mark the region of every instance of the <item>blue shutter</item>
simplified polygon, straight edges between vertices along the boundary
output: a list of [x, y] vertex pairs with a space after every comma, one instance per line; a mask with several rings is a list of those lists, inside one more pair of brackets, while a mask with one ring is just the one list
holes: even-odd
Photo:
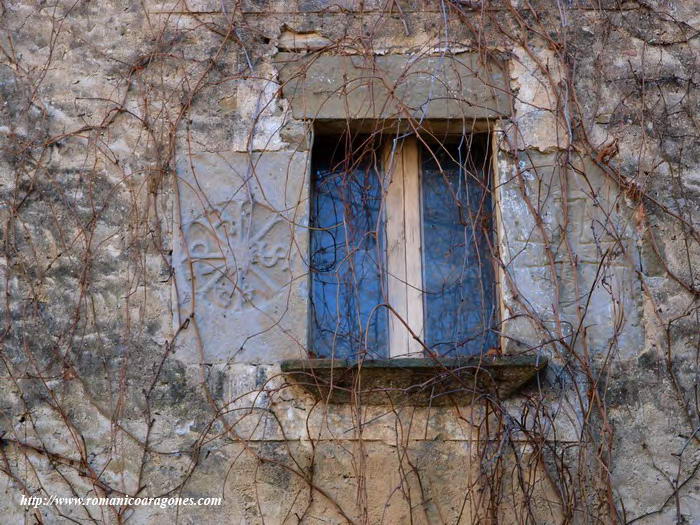
[[375, 150], [368, 141], [356, 141], [354, 148], [339, 138], [318, 140], [314, 147], [312, 160], [311, 247], [311, 273], [310, 349], [319, 357], [353, 358], [365, 353], [371, 358], [386, 357], [388, 352], [388, 326], [386, 309], [376, 307], [383, 303], [382, 268], [384, 264], [383, 226], [380, 215], [382, 194]]
[[459, 143], [435, 145], [422, 150], [423, 273], [426, 344], [442, 356], [473, 355], [497, 346], [498, 340], [494, 327], [496, 320], [494, 271], [489, 243], [492, 238], [492, 207], [489, 180], [487, 142], [478, 136], [464, 136]]

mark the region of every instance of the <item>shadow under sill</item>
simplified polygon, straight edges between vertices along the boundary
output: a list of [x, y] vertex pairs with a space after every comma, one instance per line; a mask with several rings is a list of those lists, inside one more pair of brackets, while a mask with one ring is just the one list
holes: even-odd
[[483, 396], [495, 396], [500, 399], [513, 395], [547, 366], [548, 360], [542, 356], [522, 356], [497, 355], [447, 358], [402, 358], [370, 360], [328, 359], [296, 359], [286, 360], [281, 363], [282, 372], [320, 401], [333, 404], [356, 403], [371, 405], [449, 406], [469, 404]]

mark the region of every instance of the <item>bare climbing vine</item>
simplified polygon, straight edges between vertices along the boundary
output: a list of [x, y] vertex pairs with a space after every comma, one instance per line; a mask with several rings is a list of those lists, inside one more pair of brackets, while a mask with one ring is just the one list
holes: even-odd
[[[8, 522], [44, 523], [217, 522], [229, 515], [243, 523], [337, 523], [651, 523], [688, 523], [694, 509], [686, 498], [697, 480], [700, 419], [697, 373], [700, 350], [698, 75], [699, 12], [694, 2], [474, 0], [343, 2], [306, 1], [138, 2], [16, 2], [0, 1], [0, 190], [1, 196], [0, 469]], [[260, 151], [308, 154], [315, 122], [293, 120], [273, 58], [280, 51], [360, 56], [369, 63], [386, 53], [442, 57], [465, 49], [506, 64], [511, 117], [490, 124], [497, 185], [491, 189], [506, 238], [489, 244], [488, 259], [501, 277], [502, 316], [495, 328], [508, 354], [548, 356], [549, 369], [514, 399], [484, 392], [472, 406], [418, 408], [404, 405], [366, 406], [359, 385], [344, 409], [308, 398], [264, 355], [241, 360], [260, 340], [283, 341], [300, 358], [315, 350], [291, 328], [298, 283], [309, 280], [307, 197], [292, 181], [297, 163], [278, 168], [286, 208], [273, 206], [259, 162]], [[204, 191], [210, 172], [198, 160], [203, 152], [232, 164], [227, 151], [246, 156], [240, 191], [248, 204], [235, 211], [249, 222], [246, 240], [260, 251], [253, 255], [230, 243], [232, 222], [219, 202], [203, 201], [197, 221], [183, 222], [183, 192]], [[199, 288], [206, 279], [212, 293], [248, 306], [237, 322], [262, 319], [217, 366], [210, 358]], [[126, 505], [20, 507], [20, 496], [166, 497], [192, 495], [223, 496], [225, 507], [157, 509]], [[202, 272], [186, 238], [193, 222], [222, 255]], [[424, 138], [435, 132], [400, 99], [394, 100], [405, 134]], [[376, 121], [362, 136], [398, 136], [391, 122]], [[277, 227], [289, 234], [283, 250], [270, 249], [264, 238]], [[278, 292], [260, 266], [281, 268], [272, 280], [291, 280]], [[256, 300], [264, 286], [275, 310]], [[534, 256], [543, 262], [535, 269], [521, 265]], [[239, 281], [245, 266], [255, 286]], [[358, 135], [349, 124], [340, 135]]]

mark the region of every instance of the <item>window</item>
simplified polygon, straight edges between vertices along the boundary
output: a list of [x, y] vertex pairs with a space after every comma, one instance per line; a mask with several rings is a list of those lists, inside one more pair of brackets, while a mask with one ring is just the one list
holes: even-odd
[[425, 346], [440, 356], [476, 355], [497, 345], [495, 272], [492, 262], [493, 237], [488, 134], [449, 136], [440, 141], [425, 136], [347, 135], [323, 137], [316, 141], [312, 154], [310, 347], [317, 356], [343, 358], [364, 356], [374, 358], [425, 355]]

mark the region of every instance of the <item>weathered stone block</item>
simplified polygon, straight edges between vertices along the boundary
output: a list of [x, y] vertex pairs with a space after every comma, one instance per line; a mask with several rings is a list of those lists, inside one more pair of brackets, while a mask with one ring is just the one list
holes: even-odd
[[291, 152], [269, 152], [249, 155], [241, 153], [194, 154], [182, 159], [178, 166], [180, 195], [179, 226], [173, 255], [176, 277], [174, 300], [179, 310], [175, 320], [176, 328], [191, 317], [191, 323], [183, 332], [177, 356], [187, 362], [224, 362], [228, 360], [270, 362], [286, 357], [300, 357], [306, 334], [306, 267], [303, 261], [307, 244], [306, 220], [307, 154]]
[[373, 56], [340, 56], [279, 53], [276, 58], [283, 95], [289, 101], [294, 117], [302, 119], [348, 119], [405, 118], [409, 117], [437, 119], [478, 119], [503, 117], [511, 113], [507, 85], [501, 65], [474, 53], [455, 54], [450, 57], [395, 55]]

